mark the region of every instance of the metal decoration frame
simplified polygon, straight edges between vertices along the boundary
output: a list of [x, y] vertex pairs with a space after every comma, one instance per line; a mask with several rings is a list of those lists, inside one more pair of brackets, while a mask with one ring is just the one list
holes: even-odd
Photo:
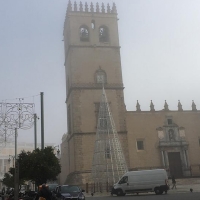
[[33, 103], [0, 103], [0, 147], [4, 145], [1, 144], [8, 142], [12, 142], [12, 136], [13, 138], [15, 131], [13, 130], [18, 129], [30, 129], [34, 124], [34, 116], [35, 104]]

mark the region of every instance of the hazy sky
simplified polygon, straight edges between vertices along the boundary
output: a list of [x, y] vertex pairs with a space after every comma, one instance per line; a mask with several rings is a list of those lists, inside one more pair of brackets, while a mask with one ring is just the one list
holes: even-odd
[[[191, 104], [194, 99], [198, 110], [200, 106], [200, 11], [200, 0], [114, 0], [117, 6], [119, 22], [119, 33], [121, 49], [122, 70], [125, 89], [124, 91], [127, 110], [135, 110], [136, 102], [138, 99], [142, 110], [149, 110], [150, 100], [153, 100], [156, 110], [162, 110], [166, 99], [170, 110], [177, 110], [178, 99], [180, 100], [184, 110], [191, 110]], [[37, 113], [40, 118], [40, 96], [40, 92], [44, 92], [45, 132], [45, 142], [53, 142], [60, 145], [62, 135], [67, 132], [65, 94], [65, 78], [63, 36], [63, 27], [67, 6], [68, 0], [0, 0], [0, 101], [15, 102], [19, 102], [17, 98], [30, 97], [24, 98], [24, 102], [35, 103]], [[33, 129], [26, 131], [19, 130], [19, 140], [24, 141], [33, 142]], [[40, 121], [38, 121], [38, 141], [40, 141]], [[114, 1], [106, 0], [97, 2], [111, 3]], [[90, 5], [91, 0], [87, 1]], [[96, 0], [92, 0], [96, 4]]]

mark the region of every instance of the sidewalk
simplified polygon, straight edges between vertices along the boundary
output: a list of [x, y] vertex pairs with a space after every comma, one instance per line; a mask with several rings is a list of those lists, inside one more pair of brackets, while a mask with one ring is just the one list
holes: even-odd
[[[176, 179], [176, 188], [178, 189], [171, 189], [167, 192], [170, 194], [170, 193], [183, 192], [190, 192], [190, 189], [193, 189], [193, 192], [200, 192], [200, 178], [186, 178], [188, 179], [184, 178], [186, 179]], [[172, 185], [171, 180], [169, 180], [169, 183], [171, 187]]]
[[[168, 194], [177, 193], [185, 193], [190, 192], [190, 189], [193, 189], [193, 192], [200, 192], [200, 178], [185, 178], [183, 179], [176, 179], [176, 188], [178, 189], [170, 189], [168, 192]], [[110, 193], [105, 192], [101, 193], [100, 194], [99, 192], [94, 194], [94, 197], [105, 196], [111, 196]], [[92, 193], [85, 193], [85, 196], [88, 197], [92, 197], [91, 194]], [[172, 187], [172, 182], [170, 178], [169, 181], [170, 187]]]

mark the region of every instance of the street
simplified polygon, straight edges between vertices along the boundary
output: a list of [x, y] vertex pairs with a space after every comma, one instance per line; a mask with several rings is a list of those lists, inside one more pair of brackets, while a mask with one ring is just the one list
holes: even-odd
[[164, 195], [166, 194], [161, 195], [149, 194], [129, 195], [121, 197], [115, 196], [108, 196], [94, 197], [96, 196], [90, 197], [86, 197], [86, 199], [88, 199], [93, 200], [91, 199], [97, 200], [101, 200], [99, 199], [106, 200], [128, 200], [132, 199], [137, 200], [160, 200], [158, 199], [167, 200], [179, 200], [177, 199], [186, 200], [195, 200], [200, 199], [200, 193], [198, 192], [191, 193], [189, 192], [187, 193], [176, 193], [170, 194]]

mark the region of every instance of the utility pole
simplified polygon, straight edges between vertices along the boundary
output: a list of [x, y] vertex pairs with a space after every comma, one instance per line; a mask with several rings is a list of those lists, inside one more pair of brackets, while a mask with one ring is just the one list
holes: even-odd
[[44, 93], [42, 92], [40, 93], [41, 99], [41, 149], [44, 149], [44, 106], [43, 103], [44, 105], [43, 101], [43, 97]]
[[19, 187], [19, 164], [17, 154], [17, 128], [15, 128], [15, 171], [14, 186], [15, 184], [14, 191], [14, 200], [17, 200], [18, 199]]
[[34, 144], [36, 150], [37, 147], [37, 115], [35, 112], [34, 117]]

